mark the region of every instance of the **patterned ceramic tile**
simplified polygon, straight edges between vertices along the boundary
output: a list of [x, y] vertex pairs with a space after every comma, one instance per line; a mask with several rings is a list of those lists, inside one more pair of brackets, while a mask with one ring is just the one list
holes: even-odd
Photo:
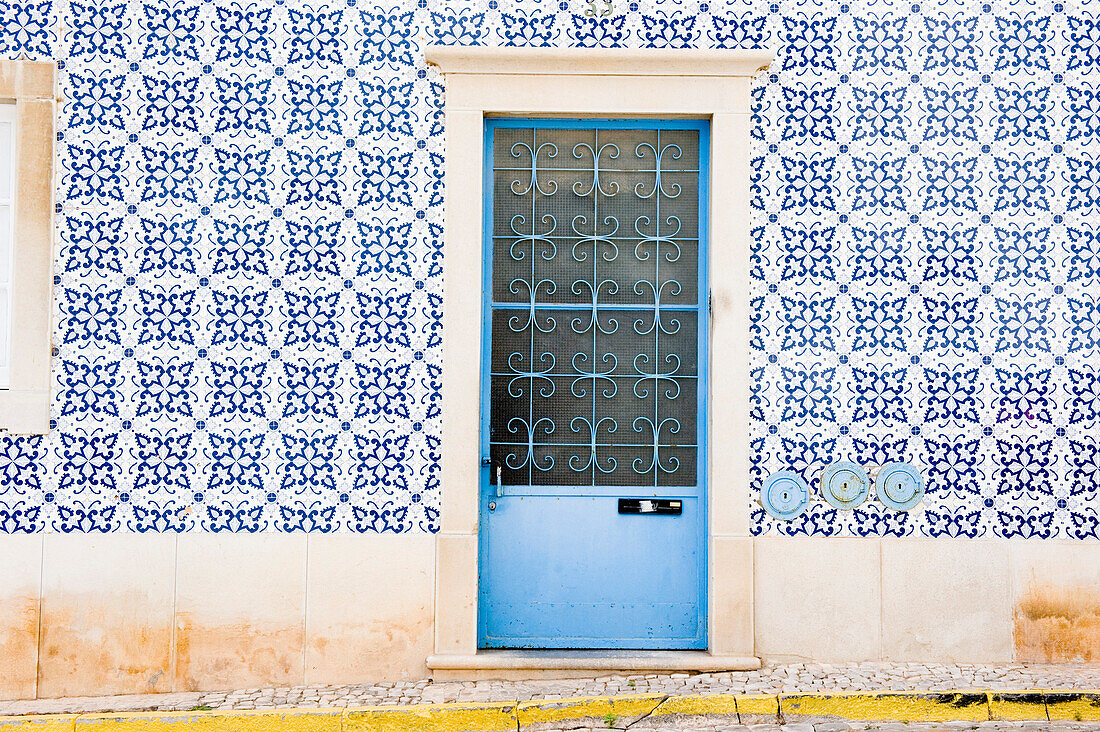
[[438, 522], [442, 189], [442, 80], [421, 61], [424, 43], [662, 47], [776, 47], [779, 57], [754, 90], [753, 480], [787, 467], [812, 478], [829, 461], [913, 461], [928, 478], [928, 495], [916, 510], [900, 515], [874, 502], [846, 513], [818, 501], [794, 523], [774, 522], [754, 503], [749, 507], [756, 533], [1098, 538], [1100, 374], [1100, 10], [1095, 3], [860, 0], [714, 2], [679, 0], [420, 0], [416, 3], [156, 0], [0, 2], [0, 54], [55, 59], [62, 65], [59, 158], [55, 431], [42, 438], [0, 438], [0, 531], [436, 531]]

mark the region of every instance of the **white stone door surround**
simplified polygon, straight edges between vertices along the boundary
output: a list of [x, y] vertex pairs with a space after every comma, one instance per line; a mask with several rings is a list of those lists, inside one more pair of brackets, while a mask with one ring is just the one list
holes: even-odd
[[[750, 90], [754, 74], [771, 63], [774, 53], [764, 50], [519, 48], [429, 46], [424, 57], [444, 74], [446, 87], [446, 216], [444, 254], [442, 494], [441, 530], [436, 543], [435, 653], [427, 662], [438, 676], [490, 670], [521, 672], [543, 669], [746, 669], [760, 666], [754, 655], [753, 590], [753, 541], [749, 532], [750, 292]], [[708, 476], [708, 652], [590, 654], [477, 652], [480, 360], [481, 356], [484, 126], [485, 116], [628, 118], [699, 118], [711, 120], [709, 229], [710, 285]]]

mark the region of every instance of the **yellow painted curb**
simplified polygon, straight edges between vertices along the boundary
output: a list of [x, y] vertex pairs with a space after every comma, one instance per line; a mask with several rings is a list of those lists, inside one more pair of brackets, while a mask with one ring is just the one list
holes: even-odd
[[0, 716], [0, 732], [73, 732], [75, 719], [80, 715], [72, 714], [62, 714], [58, 715], [6, 716]]
[[546, 724], [582, 718], [593, 718], [601, 721], [612, 717], [619, 720], [647, 715], [657, 708], [665, 696], [663, 695], [634, 695], [607, 697], [584, 697], [555, 700], [537, 700], [521, 703], [517, 706], [516, 715], [521, 729], [540, 724]]
[[[343, 732], [467, 732], [502, 732], [506, 730], [516, 730], [515, 702], [500, 702], [496, 703], [458, 703], [403, 706], [383, 706], [348, 709], [343, 718]], [[286, 732], [298, 732], [289, 730], [282, 728]]]
[[930, 722], [947, 721], [988, 721], [990, 717], [986, 692], [938, 692], [900, 693], [888, 692], [869, 694], [802, 694], [780, 695], [779, 706], [784, 719], [794, 716], [830, 716], [847, 719], [871, 721]]
[[848, 720], [918, 722], [971, 721], [1100, 721], [1100, 690], [1060, 691], [1049, 690], [1001, 691], [967, 691], [728, 695], [708, 694], [669, 696], [646, 694], [517, 702], [433, 704], [352, 708], [327, 708], [47, 715], [0, 717], [0, 732], [266, 732], [271, 729], [280, 732], [507, 732], [553, 725], [569, 720], [614, 718], [619, 721], [646, 716], [703, 715], [737, 716], [739, 723], [806, 717], [834, 717]]
[[779, 699], [777, 695], [771, 694], [757, 694], [753, 695], [738, 695], [736, 699], [737, 711], [740, 716], [753, 717], [770, 717], [777, 718], [779, 711]]
[[1023, 721], [1046, 720], [1047, 716], [1044, 694], [1039, 691], [1025, 693], [1011, 692], [992, 692], [988, 695], [989, 703], [990, 719], [994, 721]]
[[118, 713], [88, 714], [77, 716], [74, 727], [75, 732], [193, 732], [264, 732], [274, 729], [285, 729], [297, 732], [340, 732], [343, 709], [320, 709], [211, 711]]
[[[666, 717], [673, 715], [688, 715], [693, 716], [712, 715], [735, 716], [737, 712], [737, 696], [730, 694], [713, 694], [698, 696], [670, 696], [651, 713], [650, 718]], [[771, 698], [774, 706], [774, 697]]]
[[1046, 691], [1045, 696], [1048, 718], [1052, 721], [1100, 721], [1100, 691]]

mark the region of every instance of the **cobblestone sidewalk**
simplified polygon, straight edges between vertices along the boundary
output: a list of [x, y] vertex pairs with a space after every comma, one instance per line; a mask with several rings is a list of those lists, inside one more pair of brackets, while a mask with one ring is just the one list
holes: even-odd
[[247, 709], [368, 706], [473, 701], [479, 702], [650, 693], [673, 695], [728, 693], [832, 692], [977, 689], [1006, 690], [1047, 689], [1100, 689], [1100, 664], [1024, 665], [958, 665], [866, 663], [862, 664], [787, 664], [750, 672], [648, 674], [581, 679], [510, 682], [493, 681], [433, 683], [429, 680], [371, 684], [307, 686], [224, 691], [52, 699], [0, 702], [0, 715], [87, 712], [185, 711], [199, 709]]

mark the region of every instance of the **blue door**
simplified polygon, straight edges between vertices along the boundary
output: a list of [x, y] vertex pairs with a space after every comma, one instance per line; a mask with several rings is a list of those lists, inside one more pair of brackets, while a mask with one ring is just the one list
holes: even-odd
[[704, 121], [493, 120], [486, 121], [485, 295], [483, 345], [480, 524], [479, 633], [481, 648], [706, 648], [706, 516], [705, 483], [707, 287], [705, 245], [708, 124]]

